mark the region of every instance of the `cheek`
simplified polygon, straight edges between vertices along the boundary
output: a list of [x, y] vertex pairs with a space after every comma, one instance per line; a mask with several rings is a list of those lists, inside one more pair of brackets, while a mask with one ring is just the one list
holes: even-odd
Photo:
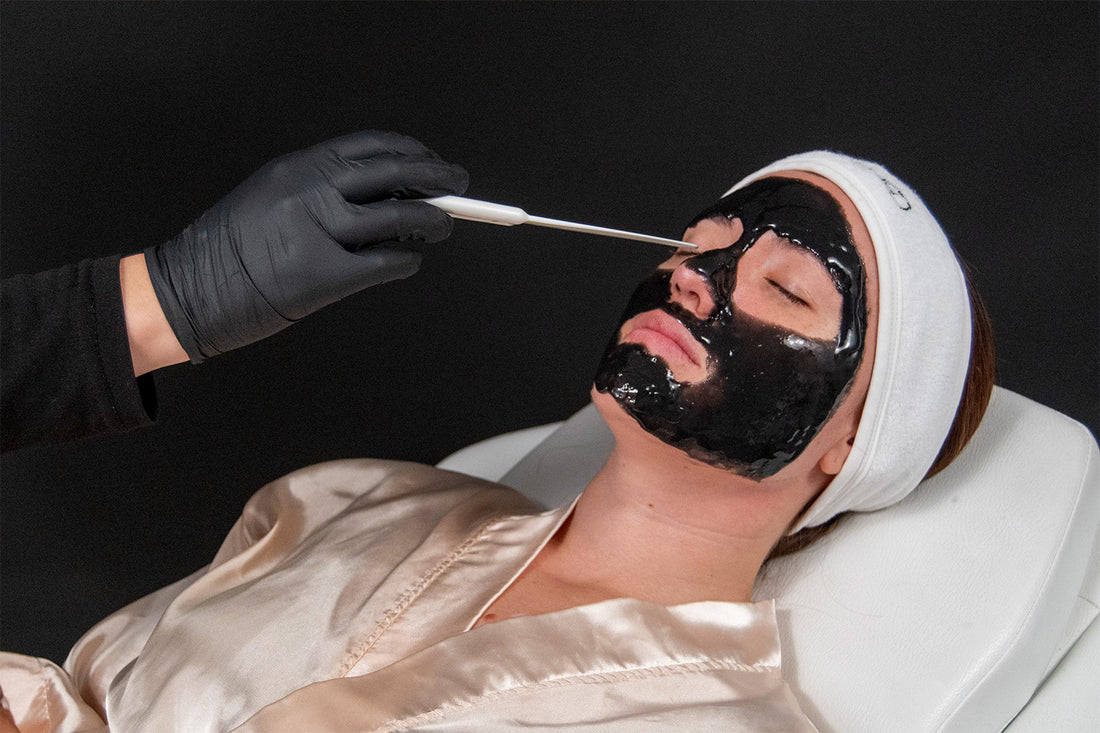
[[756, 283], [747, 283], [743, 281], [736, 286], [732, 296], [732, 302], [740, 311], [756, 317], [761, 318], [767, 315], [764, 289]]
[[822, 293], [819, 287], [816, 297], [820, 303], [813, 308], [791, 302], [763, 275], [748, 270], [742, 265], [738, 270], [737, 282], [731, 297], [732, 304], [742, 312], [761, 321], [819, 340], [836, 341], [840, 326], [843, 298], [837, 290]]
[[873, 351], [864, 353], [864, 360], [852, 382], [851, 388], [849, 389], [835, 415], [838, 430], [846, 432], [854, 432], [860, 423], [865, 404], [870, 380], [871, 368], [871, 361], [866, 357], [873, 356]]
[[700, 415], [710, 415], [712, 419], [716, 419], [724, 412], [728, 410], [741, 410], [743, 406], [731, 401], [728, 391], [729, 388], [727, 382], [718, 377], [713, 369], [706, 379], [693, 383], [683, 385], [681, 402], [684, 409]]

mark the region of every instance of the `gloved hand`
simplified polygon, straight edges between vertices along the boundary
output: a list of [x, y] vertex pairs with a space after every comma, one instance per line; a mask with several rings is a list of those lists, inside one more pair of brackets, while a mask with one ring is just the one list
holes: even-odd
[[174, 333], [193, 363], [266, 337], [330, 303], [372, 285], [407, 277], [419, 269], [420, 255], [378, 244], [413, 240], [434, 243], [449, 236], [454, 221], [439, 208], [410, 198], [464, 193], [469, 177], [462, 168], [445, 162], [414, 139], [391, 133], [369, 131], [343, 136], [269, 162], [168, 243], [146, 249], [145, 258], [156, 294]]

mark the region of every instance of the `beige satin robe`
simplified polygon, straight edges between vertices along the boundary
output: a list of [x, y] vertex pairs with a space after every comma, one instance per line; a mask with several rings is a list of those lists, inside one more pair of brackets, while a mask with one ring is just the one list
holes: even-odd
[[210, 566], [119, 611], [89, 631], [74, 648], [63, 669], [16, 654], [0, 658], [0, 685], [22, 730], [143, 732], [260, 731], [509, 731], [537, 729], [620, 731], [674, 730], [813, 731], [780, 675], [779, 645], [773, 604], [704, 602], [666, 607], [631, 599], [618, 599], [536, 616], [511, 619], [470, 629], [485, 609], [527, 565], [568, 516], [572, 506], [541, 513], [527, 499], [505, 487], [433, 468], [398, 461], [337, 461], [304, 469], [270, 484], [251, 499]]

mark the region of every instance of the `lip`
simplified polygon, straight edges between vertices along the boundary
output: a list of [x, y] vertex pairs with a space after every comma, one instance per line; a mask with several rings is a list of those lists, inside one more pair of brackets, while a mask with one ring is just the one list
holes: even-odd
[[707, 357], [704, 347], [696, 341], [682, 324], [672, 316], [660, 310], [652, 310], [637, 315], [627, 321], [620, 342], [638, 343], [650, 349], [655, 356], [669, 357], [689, 363], [698, 368], [705, 370]]

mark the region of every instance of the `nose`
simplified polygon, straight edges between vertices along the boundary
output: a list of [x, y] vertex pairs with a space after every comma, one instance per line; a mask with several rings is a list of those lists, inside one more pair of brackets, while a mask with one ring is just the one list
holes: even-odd
[[689, 266], [690, 260], [676, 267], [672, 274], [670, 282], [670, 301], [679, 305], [700, 320], [705, 320], [714, 312], [715, 306], [712, 284], [707, 276], [695, 268]]

